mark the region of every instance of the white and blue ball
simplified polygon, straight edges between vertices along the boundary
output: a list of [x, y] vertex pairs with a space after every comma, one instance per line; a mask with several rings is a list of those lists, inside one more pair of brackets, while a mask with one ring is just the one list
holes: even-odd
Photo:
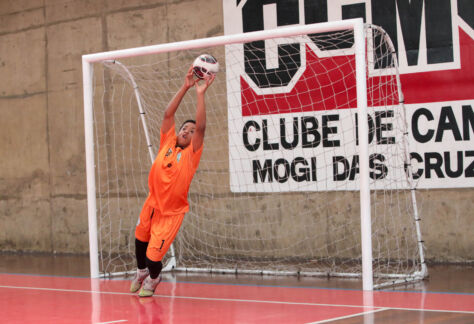
[[201, 79], [202, 79], [207, 75], [211, 76], [212, 74], [216, 74], [219, 70], [219, 64], [215, 58], [212, 55], [208, 54], [202, 54], [197, 57], [193, 63], [193, 71], [196, 76]]

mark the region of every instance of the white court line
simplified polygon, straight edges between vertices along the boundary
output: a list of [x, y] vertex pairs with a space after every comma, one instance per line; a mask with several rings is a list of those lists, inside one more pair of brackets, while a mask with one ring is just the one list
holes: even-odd
[[474, 314], [474, 311], [459, 311], [451, 310], [433, 309], [422, 309], [412, 308], [394, 307], [389, 307], [390, 310], [399, 310], [416, 311], [435, 312], [457, 313], [470, 314]]
[[[367, 308], [367, 306], [361, 305], [328, 304], [322, 303], [311, 303], [297, 302], [277, 301], [263, 300], [241, 299], [220, 298], [200, 297], [183, 296], [161, 295], [153, 295], [153, 297], [168, 298], [213, 301], [220, 301], [239, 302], [254, 303], [277, 304], [291, 305], [312, 306], [342, 307], [351, 308]], [[52, 291], [67, 292], [90, 293], [103, 294], [136, 296], [136, 293], [108, 292], [101, 291], [81, 290], [52, 288], [31, 287], [11, 286], [6, 286], [0, 285], [0, 288], [21, 289], [33, 290]], [[382, 309], [407, 310], [416, 311], [437, 312], [460, 313], [467, 314], [474, 314], [474, 311], [439, 310], [415, 308], [391, 307], [369, 306], [372, 308]]]
[[109, 324], [114, 323], [127, 322], [127, 320], [118, 320], [114, 321], [110, 321], [97, 323], [95, 324]]
[[[220, 301], [243, 302], [256, 303], [279, 304], [293, 305], [312, 306], [318, 306], [339, 307], [358, 308], [362, 308], [366, 306], [361, 305], [348, 305], [334, 304], [312, 303], [293, 302], [281, 301], [257, 300], [245, 299], [241, 299], [219, 298], [182, 296], [160, 295], [155, 294], [153, 297], [169, 298], [184, 299], [189, 299], [211, 301]], [[136, 293], [108, 292], [99, 291], [81, 290], [68, 289], [50, 288], [32, 287], [10, 286], [1, 286], [0, 284], [0, 288], [24, 289], [50, 291], [68, 292], [91, 293], [104, 294], [121, 295], [125, 295], [136, 296]], [[372, 308], [378, 308], [377, 306]]]
[[359, 313], [355, 314], [338, 317], [320, 321], [308, 323], [306, 324], [316, 324], [333, 322], [334, 321], [344, 319], [355, 317], [362, 316], [366, 314], [370, 314], [391, 309], [392, 308], [380, 308], [380, 309], [364, 312]]

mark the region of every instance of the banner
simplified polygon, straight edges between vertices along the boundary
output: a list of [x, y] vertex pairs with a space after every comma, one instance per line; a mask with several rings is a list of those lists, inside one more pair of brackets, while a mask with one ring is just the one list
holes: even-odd
[[[407, 115], [410, 156], [417, 188], [458, 188], [474, 186], [474, 32], [474, 2], [470, 0], [303, 0], [297, 1], [285, 0], [224, 0], [224, 31], [226, 35], [282, 27], [362, 17], [365, 22], [380, 26], [389, 34], [397, 53]], [[278, 74], [278, 54], [272, 56], [266, 42], [259, 51], [268, 58], [264, 72], [259, 80], [245, 72], [245, 46], [231, 45], [226, 47], [226, 61], [229, 114], [229, 151], [231, 180], [231, 190], [235, 192], [260, 191], [356, 190], [358, 173], [357, 139], [353, 131], [349, 134], [343, 130], [357, 129], [357, 107], [340, 107], [336, 110], [319, 111], [310, 107], [305, 111], [291, 111], [300, 100], [287, 95], [308, 72], [306, 63], [319, 48], [310, 49], [290, 44], [279, 44], [289, 53], [294, 52], [294, 70], [278, 91], [290, 99], [280, 100], [277, 95], [265, 96], [273, 90], [265, 81], [276, 77], [280, 79], [286, 75]], [[382, 151], [369, 152], [370, 177], [377, 180], [377, 186], [395, 188], [406, 178], [402, 166], [398, 165]], [[375, 107], [369, 111], [369, 126], [384, 131], [374, 131], [369, 139], [378, 143], [381, 148], [391, 150], [402, 140], [391, 131], [400, 128], [390, 111], [382, 113]], [[266, 100], [274, 100], [273, 104], [262, 107], [257, 103], [241, 102], [251, 96], [261, 96]], [[308, 96], [321, 96], [312, 100], [326, 100], [323, 93], [315, 93]], [[268, 110], [273, 106], [279, 106], [278, 111]]]

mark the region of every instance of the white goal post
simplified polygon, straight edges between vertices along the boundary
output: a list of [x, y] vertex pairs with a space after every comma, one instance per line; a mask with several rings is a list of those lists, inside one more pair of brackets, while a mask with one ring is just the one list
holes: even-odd
[[[134, 225], [146, 196], [147, 173], [157, 151], [161, 117], [167, 101], [177, 89], [192, 58], [207, 51], [217, 51], [222, 71], [207, 95], [208, 119], [203, 158], [190, 190], [190, 211], [174, 244], [167, 255], [168, 269], [228, 273], [314, 275], [361, 277], [365, 290], [422, 279], [427, 276], [415, 190], [417, 184], [412, 180], [408, 133], [396, 55], [388, 35], [378, 27], [365, 25], [361, 18], [341, 21], [290, 27], [90, 54], [82, 56], [90, 260], [91, 277], [127, 273], [134, 268]], [[177, 115], [177, 120], [194, 119], [194, 97], [190, 94], [189, 102], [183, 101], [183, 115]], [[273, 73], [273, 78], [263, 77], [259, 68]], [[293, 135], [293, 145], [286, 142], [289, 135]], [[117, 262], [126, 266], [106, 266]], [[243, 52], [251, 54], [240, 59]], [[292, 81], [282, 81], [289, 75]], [[249, 102], [246, 114], [243, 106]]]

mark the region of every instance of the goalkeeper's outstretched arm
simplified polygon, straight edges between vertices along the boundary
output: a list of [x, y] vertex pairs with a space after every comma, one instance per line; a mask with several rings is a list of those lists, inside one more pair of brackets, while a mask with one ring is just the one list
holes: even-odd
[[201, 80], [195, 82], [195, 85], [197, 97], [196, 118], [196, 127], [195, 132], [192, 138], [193, 148], [195, 152], [200, 149], [203, 143], [205, 130], [206, 126], [206, 117], [205, 96], [205, 92], [215, 79], [215, 74], [207, 76], [200, 82]]
[[164, 113], [161, 129], [164, 134], [175, 124], [174, 116], [184, 96], [189, 89], [195, 84], [197, 80], [194, 80], [193, 75], [193, 70], [192, 65], [188, 70], [185, 77], [183, 84], [175, 95], [169, 103]]

